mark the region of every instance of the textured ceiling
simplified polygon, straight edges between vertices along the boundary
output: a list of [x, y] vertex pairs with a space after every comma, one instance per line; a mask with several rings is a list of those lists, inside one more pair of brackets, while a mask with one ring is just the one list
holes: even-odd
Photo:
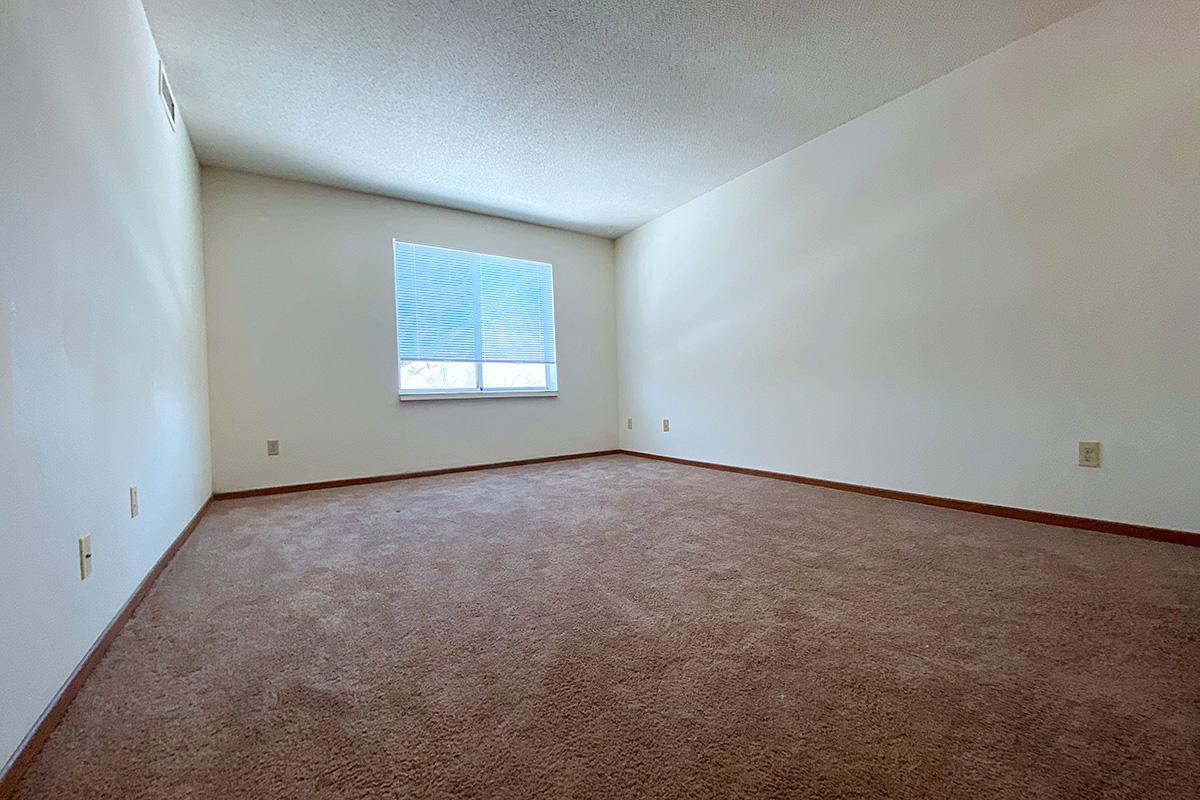
[[1095, 0], [678, 0], [409, 0], [143, 0], [201, 162], [440, 204], [603, 235], [616, 236], [917, 86], [1088, 6]]

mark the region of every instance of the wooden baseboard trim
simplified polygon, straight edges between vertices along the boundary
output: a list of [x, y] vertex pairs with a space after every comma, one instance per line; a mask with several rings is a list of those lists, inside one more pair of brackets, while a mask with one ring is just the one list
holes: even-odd
[[209, 497], [151, 569], [125, 604], [84, 656], [12, 756], [0, 771], [0, 800], [8, 800], [15, 791], [19, 781], [90, 675], [101, 661], [105, 653], [152, 588], [155, 582], [195, 529], [213, 502]]
[[734, 466], [637, 451], [621, 450], [627, 455], [716, 470], [768, 478], [910, 502], [1063, 527], [1073, 528], [1196, 547], [1200, 546], [1200, 534], [1177, 530], [1046, 512], [867, 486], [779, 472]]
[[214, 500], [226, 500], [327, 489], [375, 483], [396, 481], [458, 473], [554, 462], [620, 454], [619, 449], [588, 452], [542, 457], [419, 471], [342, 479], [215, 493]]

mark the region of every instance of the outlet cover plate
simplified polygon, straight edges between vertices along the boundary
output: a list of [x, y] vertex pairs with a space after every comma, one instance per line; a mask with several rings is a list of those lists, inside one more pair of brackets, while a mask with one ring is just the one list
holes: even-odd
[[92, 571], [92, 544], [90, 535], [79, 536], [78, 544], [79, 550], [79, 559], [80, 579], [84, 580], [88, 578]]
[[1101, 463], [1100, 448], [1100, 443], [1092, 441], [1080, 441], [1078, 445], [1078, 462], [1079, 466], [1088, 467], [1100, 467]]

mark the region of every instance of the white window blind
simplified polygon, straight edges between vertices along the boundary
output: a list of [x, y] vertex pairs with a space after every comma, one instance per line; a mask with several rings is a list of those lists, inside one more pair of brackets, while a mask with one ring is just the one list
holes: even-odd
[[[398, 356], [401, 367], [400, 392], [481, 392], [552, 391], [557, 389], [552, 276], [551, 264], [395, 241], [394, 252]], [[469, 385], [470, 364], [475, 365], [473, 385]]]

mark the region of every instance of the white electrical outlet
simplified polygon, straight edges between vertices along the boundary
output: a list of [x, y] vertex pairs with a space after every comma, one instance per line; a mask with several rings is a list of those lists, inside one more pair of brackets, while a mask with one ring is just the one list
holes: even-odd
[[662, 428], [663, 432], [669, 432], [670, 426], [669, 419], [664, 418], [662, 422]]
[[90, 535], [80, 536], [78, 541], [79, 559], [80, 579], [84, 580], [88, 578], [92, 571], [92, 544]]
[[630, 418], [627, 418], [627, 429], [632, 431], [633, 427], [633, 420], [630, 416]]
[[138, 499], [138, 491], [137, 486], [132, 486], [129, 488], [130, 514], [131, 518], [136, 518], [139, 512]]
[[280, 443], [278, 439], [268, 439], [266, 443], [267, 445], [267, 456], [278, 456], [280, 452]]
[[1078, 462], [1079, 466], [1088, 467], [1100, 467], [1101, 463], [1100, 448], [1100, 442], [1094, 442], [1082, 441], [1078, 443]]

